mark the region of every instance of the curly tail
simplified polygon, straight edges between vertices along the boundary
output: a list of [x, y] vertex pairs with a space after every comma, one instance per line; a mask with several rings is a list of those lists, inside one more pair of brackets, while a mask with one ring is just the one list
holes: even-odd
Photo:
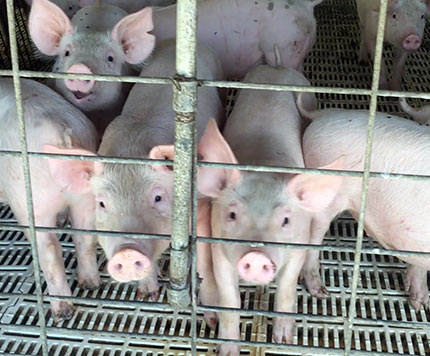
[[430, 122], [430, 105], [424, 106], [420, 109], [416, 109], [410, 106], [407, 102], [405, 98], [400, 98], [399, 101], [401, 107], [403, 111], [412, 117], [414, 121], [425, 124], [429, 124]]

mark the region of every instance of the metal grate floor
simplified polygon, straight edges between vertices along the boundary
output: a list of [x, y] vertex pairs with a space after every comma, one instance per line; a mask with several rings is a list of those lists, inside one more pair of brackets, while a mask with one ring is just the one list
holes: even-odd
[[[49, 311], [49, 303], [45, 303], [49, 348], [51, 356], [86, 355], [103, 356], [190, 355], [191, 316], [188, 312], [174, 313], [163, 308], [167, 300], [166, 288], [168, 260], [165, 255], [160, 263], [163, 286], [157, 303], [143, 303], [136, 299], [137, 285], [115, 283], [104, 271], [105, 261], [100, 251], [99, 257], [102, 285], [97, 291], [80, 290], [74, 274], [77, 264], [70, 236], [61, 236], [64, 259], [73, 296], [87, 298], [78, 304], [73, 319], [55, 325]], [[363, 254], [361, 262], [358, 295], [356, 307], [358, 321], [354, 326], [352, 350], [411, 355], [430, 355], [430, 311], [415, 312], [409, 304], [404, 287], [405, 264], [393, 257]], [[36, 297], [31, 295], [35, 290], [30, 246], [21, 233], [9, 231], [0, 231], [0, 354], [41, 355]], [[318, 22], [318, 39], [305, 65], [305, 71], [312, 84], [317, 86], [370, 88], [372, 67], [358, 65], [357, 55], [359, 40], [354, 0], [326, 0], [315, 9]], [[322, 300], [313, 299], [299, 284], [297, 296], [297, 312], [306, 315], [298, 321], [293, 344], [314, 347], [334, 348], [340, 351], [344, 346], [344, 325], [342, 321], [326, 321], [325, 317], [347, 317], [354, 257], [352, 253], [322, 252], [323, 279], [330, 295]], [[405, 78], [404, 90], [430, 92], [428, 65], [430, 61], [430, 25], [427, 31], [421, 50], [409, 58]], [[242, 308], [248, 310], [273, 310], [275, 286], [259, 287], [241, 286]], [[260, 316], [243, 316], [241, 320], [241, 338], [248, 341], [270, 342], [272, 338], [272, 319]], [[346, 215], [333, 222], [325, 240], [326, 245], [342, 247], [355, 247], [356, 223]], [[318, 94], [321, 107], [368, 108], [368, 97], [357, 95], [338, 95]], [[274, 345], [269, 348], [242, 347], [242, 355], [309, 355], [318, 354], [313, 350], [288, 353]], [[399, 113], [397, 99], [380, 97], [378, 109], [392, 113]], [[197, 324], [197, 336], [212, 339], [218, 334], [207, 326], [199, 313]], [[216, 342], [198, 345], [198, 355], [215, 355]], [[0, 223], [14, 222], [13, 216], [6, 206], [0, 206]], [[380, 247], [372, 240], [365, 237], [364, 248]], [[228, 109], [233, 105], [236, 91], [230, 91]], [[123, 305], [119, 301], [135, 301], [135, 304]], [[388, 51], [386, 57], [388, 64], [392, 59], [392, 54]], [[45, 283], [42, 290], [47, 294]], [[4, 293], [15, 293], [12, 297]], [[330, 355], [330, 350], [323, 354]]]

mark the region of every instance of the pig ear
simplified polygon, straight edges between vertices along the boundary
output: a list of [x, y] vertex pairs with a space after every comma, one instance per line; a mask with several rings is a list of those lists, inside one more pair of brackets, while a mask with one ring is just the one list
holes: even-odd
[[122, 46], [125, 54], [126, 61], [131, 64], [137, 64], [145, 60], [149, 56], [153, 49], [155, 44], [155, 36], [147, 32], [153, 31], [152, 8], [147, 7], [137, 12], [127, 16], [117, 23], [112, 31], [112, 39]]
[[[238, 163], [230, 147], [221, 134], [214, 119], [210, 119], [205, 132], [198, 146], [198, 152], [202, 157], [202, 161], [221, 163], [227, 163], [236, 164]], [[227, 169], [202, 167], [198, 169], [198, 190], [203, 194], [212, 197], [216, 197], [222, 189], [224, 189], [228, 182], [234, 184], [240, 179], [241, 175], [239, 170], [235, 169]]]
[[[149, 158], [151, 159], [164, 160], [162, 159], [169, 160], [173, 160], [174, 158], [174, 146], [172, 145], [160, 145], [152, 148], [149, 154]], [[171, 170], [169, 166], [163, 165], [152, 165], [151, 167], [155, 170], [162, 172], [171, 172]]]
[[[64, 160], [51, 158], [48, 159], [50, 175], [55, 184], [57, 184], [60, 188], [76, 194], [83, 194], [89, 191], [90, 187], [90, 178], [97, 172], [102, 172], [102, 162], [96, 162], [77, 160]], [[76, 155], [95, 156], [95, 154], [89, 151], [82, 149], [64, 149], [49, 145], [44, 145], [42, 150], [46, 153]]]
[[[319, 175], [301, 174], [294, 177], [287, 185], [287, 191], [298, 199], [301, 208], [310, 212], [318, 212], [328, 207], [333, 200], [340, 189], [343, 181], [343, 177], [334, 175]], [[329, 165], [318, 168], [321, 169], [328, 169], [339, 170], [344, 169], [344, 156], [342, 156]]]
[[67, 15], [56, 5], [47, 0], [34, 0], [29, 17], [29, 27], [31, 38], [41, 52], [47, 55], [58, 55], [58, 46], [61, 39], [64, 35], [73, 32], [73, 27]]

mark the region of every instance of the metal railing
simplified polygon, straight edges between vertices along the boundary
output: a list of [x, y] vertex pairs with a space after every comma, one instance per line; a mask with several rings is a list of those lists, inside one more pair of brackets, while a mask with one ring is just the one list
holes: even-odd
[[[269, 317], [288, 315], [299, 319], [304, 317], [314, 321], [344, 323], [345, 337], [345, 348], [339, 349], [293, 345], [275, 345], [285, 351], [310, 353], [318, 355], [368, 355], [372, 353], [352, 349], [352, 332], [355, 325], [361, 324], [394, 327], [402, 325], [423, 330], [430, 327], [429, 323], [385, 321], [356, 318], [355, 302], [357, 298], [357, 289], [361, 254], [368, 253], [395, 256], [430, 256], [430, 253], [410, 251], [395, 251], [378, 248], [363, 248], [363, 231], [369, 178], [392, 179], [429, 180], [430, 176], [379, 172], [370, 172], [370, 167], [375, 117], [378, 97], [404, 97], [430, 99], [430, 94], [415, 92], [401, 92], [378, 90], [379, 78], [381, 66], [385, 19], [388, 0], [381, 0], [372, 85], [370, 90], [320, 87], [308, 87], [272, 84], [200, 80], [196, 80], [196, 27], [197, 21], [196, 0], [177, 0], [176, 76], [172, 78], [156, 78], [121, 76], [85, 75], [23, 71], [19, 69], [13, 0], [6, 0], [9, 30], [12, 70], [0, 70], [0, 76], [13, 76], [20, 137], [21, 151], [1, 151], [0, 155], [20, 157], [23, 165], [27, 198], [28, 226], [0, 223], [0, 230], [27, 231], [30, 239], [36, 287], [39, 326], [7, 326], [12, 330], [16, 329], [39, 333], [44, 356], [49, 355], [48, 331], [73, 335], [77, 333], [105, 336], [121, 336], [167, 340], [177, 340], [190, 341], [193, 355], [197, 352], [196, 345], [201, 342], [207, 343], [222, 342], [226, 340], [198, 337], [196, 331], [197, 312], [226, 310], [243, 315], [259, 315]], [[107, 157], [70, 156], [28, 152], [25, 134], [25, 122], [23, 116], [20, 83], [20, 77], [88, 79], [107, 81], [172, 85], [174, 92], [173, 107], [176, 113], [175, 130], [174, 197], [170, 257], [170, 283], [168, 289], [169, 305], [157, 303], [107, 301], [108, 303], [134, 306], [140, 305], [147, 310], [154, 308], [168, 311], [183, 310], [192, 314], [191, 338], [137, 333], [117, 333], [102, 331], [73, 330], [47, 327], [43, 302], [58, 299], [84, 303], [86, 298], [70, 297], [43, 296], [42, 292], [39, 262], [36, 246], [36, 232], [95, 234], [99, 232], [85, 230], [41, 227], [35, 226], [29, 163], [30, 157], [94, 160], [112, 163], [137, 164], [172, 164], [172, 161]], [[198, 166], [219, 167], [265, 172], [324, 174], [362, 177], [362, 190], [356, 247], [352, 248], [248, 241], [237, 241], [227, 237], [218, 239], [197, 238], [202, 242], [236, 244], [245, 244], [257, 247], [264, 246], [275, 246], [281, 248], [300, 248], [324, 251], [351, 252], [355, 253], [348, 318], [332, 316], [316, 316], [304, 314], [261, 311], [251, 311], [197, 305], [196, 246], [196, 170]], [[303, 168], [220, 164], [216, 163], [198, 163], [196, 157], [196, 94], [198, 86], [263, 90], [292, 91], [337, 94], [356, 94], [370, 96], [368, 131], [363, 172], [307, 169]], [[169, 236], [137, 233], [103, 232], [103, 235], [112, 238], [116, 236], [152, 239], [169, 239]], [[275, 346], [269, 343], [233, 340], [227, 341], [253, 347]], [[92, 299], [90, 303], [105, 303], [105, 299]], [[14, 293], [0, 293], [0, 297], [11, 297]], [[191, 269], [191, 286], [187, 281]], [[378, 353], [378, 355], [391, 355], [391, 353]], [[189, 226], [190, 219], [192, 227], [190, 233]]]

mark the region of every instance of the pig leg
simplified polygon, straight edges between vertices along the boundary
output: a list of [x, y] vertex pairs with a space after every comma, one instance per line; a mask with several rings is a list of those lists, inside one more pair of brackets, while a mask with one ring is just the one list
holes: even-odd
[[[78, 282], [81, 288], [90, 289], [95, 289], [99, 287], [101, 283], [97, 263], [97, 235], [76, 235], [73, 236], [78, 264]], [[69, 203], [70, 205], [70, 214], [72, 227], [78, 229], [94, 229], [94, 215], [95, 213], [94, 198], [90, 193], [89, 195], [75, 199]]]
[[[236, 271], [225, 256], [222, 250], [222, 246], [218, 244], [212, 244], [213, 265], [217, 267], [213, 269], [218, 288], [219, 304], [221, 307], [240, 308], [240, 297], [238, 285], [238, 275]], [[219, 314], [219, 327], [218, 338], [240, 340], [240, 332], [239, 328], [240, 322], [240, 314], [234, 313], [223, 312]], [[240, 352], [240, 345], [232, 344], [221, 343], [219, 347], [219, 356], [239, 356]]]
[[138, 282], [137, 299], [142, 299], [151, 294], [152, 301], [157, 301], [159, 297], [160, 293], [160, 287], [158, 281], [158, 276], [159, 272], [158, 265], [154, 263], [150, 273], [146, 278]]
[[359, 63], [362, 64], [368, 64], [369, 62], [369, 53], [366, 40], [364, 34], [365, 33], [362, 25], [360, 23], [360, 40], [359, 59]]
[[[387, 68], [385, 64], [384, 58], [382, 55], [381, 62], [380, 74], [379, 87], [381, 89], [388, 89]], [[376, 47], [376, 43], [375, 40], [370, 40], [372, 41], [367, 41], [367, 48], [371, 56], [371, 60], [373, 61], [375, 56]]]
[[[197, 243], [197, 271], [202, 281], [200, 287], [200, 293], [199, 298], [202, 305], [214, 306], [218, 305], [218, 294], [215, 277], [213, 271], [213, 267], [211, 251], [211, 244], [207, 243]], [[204, 237], [211, 237], [211, 202], [207, 199], [200, 199], [198, 203], [197, 228], [197, 235]], [[206, 311], [204, 314], [205, 321], [210, 328], [215, 328], [217, 321], [217, 314], [214, 312]]]
[[[321, 298], [329, 294], [324, 284], [321, 279], [320, 270], [320, 250], [309, 250], [307, 253], [306, 260], [304, 264], [301, 276], [308, 291], [311, 295], [316, 297]], [[311, 235], [310, 244], [317, 245], [322, 245], [325, 234], [329, 228], [330, 223], [336, 214], [327, 215], [319, 214], [312, 217], [311, 228]]]
[[[71, 291], [67, 281], [62, 255], [62, 249], [55, 234], [51, 233], [38, 232], [36, 235], [37, 250], [39, 258], [40, 267], [47, 284], [49, 296], [71, 296]], [[53, 316], [56, 322], [69, 319], [73, 316], [74, 310], [73, 304], [68, 301], [53, 300], [50, 302]], [[37, 210], [35, 206], [35, 223], [37, 226], [52, 227], [56, 227], [56, 215], [53, 211], [45, 214], [36, 213]], [[20, 208], [12, 204], [11, 207], [19, 223], [24, 225], [28, 223], [27, 209], [23, 203]]]
[[407, 290], [410, 292], [409, 301], [416, 311], [420, 310], [421, 307], [424, 306], [424, 308], [430, 308], [430, 303], [429, 292], [427, 282], [427, 270], [423, 269], [420, 267], [414, 265], [408, 264], [407, 268], [405, 285]]
[[[296, 303], [296, 288], [301, 269], [306, 258], [306, 250], [296, 250], [294, 251], [289, 251], [288, 261], [281, 276], [279, 276], [277, 283], [277, 288], [275, 310], [279, 312], [294, 312]], [[285, 316], [286, 317], [277, 317], [274, 319], [273, 334], [273, 338], [276, 343], [292, 343], [293, 339], [295, 322], [294, 318]]]
[[389, 89], [392, 90], [401, 90], [402, 79], [404, 72], [405, 64], [408, 56], [408, 52], [405, 51], [397, 48], [396, 53], [394, 59], [393, 71], [393, 75], [390, 82], [389, 83]]

